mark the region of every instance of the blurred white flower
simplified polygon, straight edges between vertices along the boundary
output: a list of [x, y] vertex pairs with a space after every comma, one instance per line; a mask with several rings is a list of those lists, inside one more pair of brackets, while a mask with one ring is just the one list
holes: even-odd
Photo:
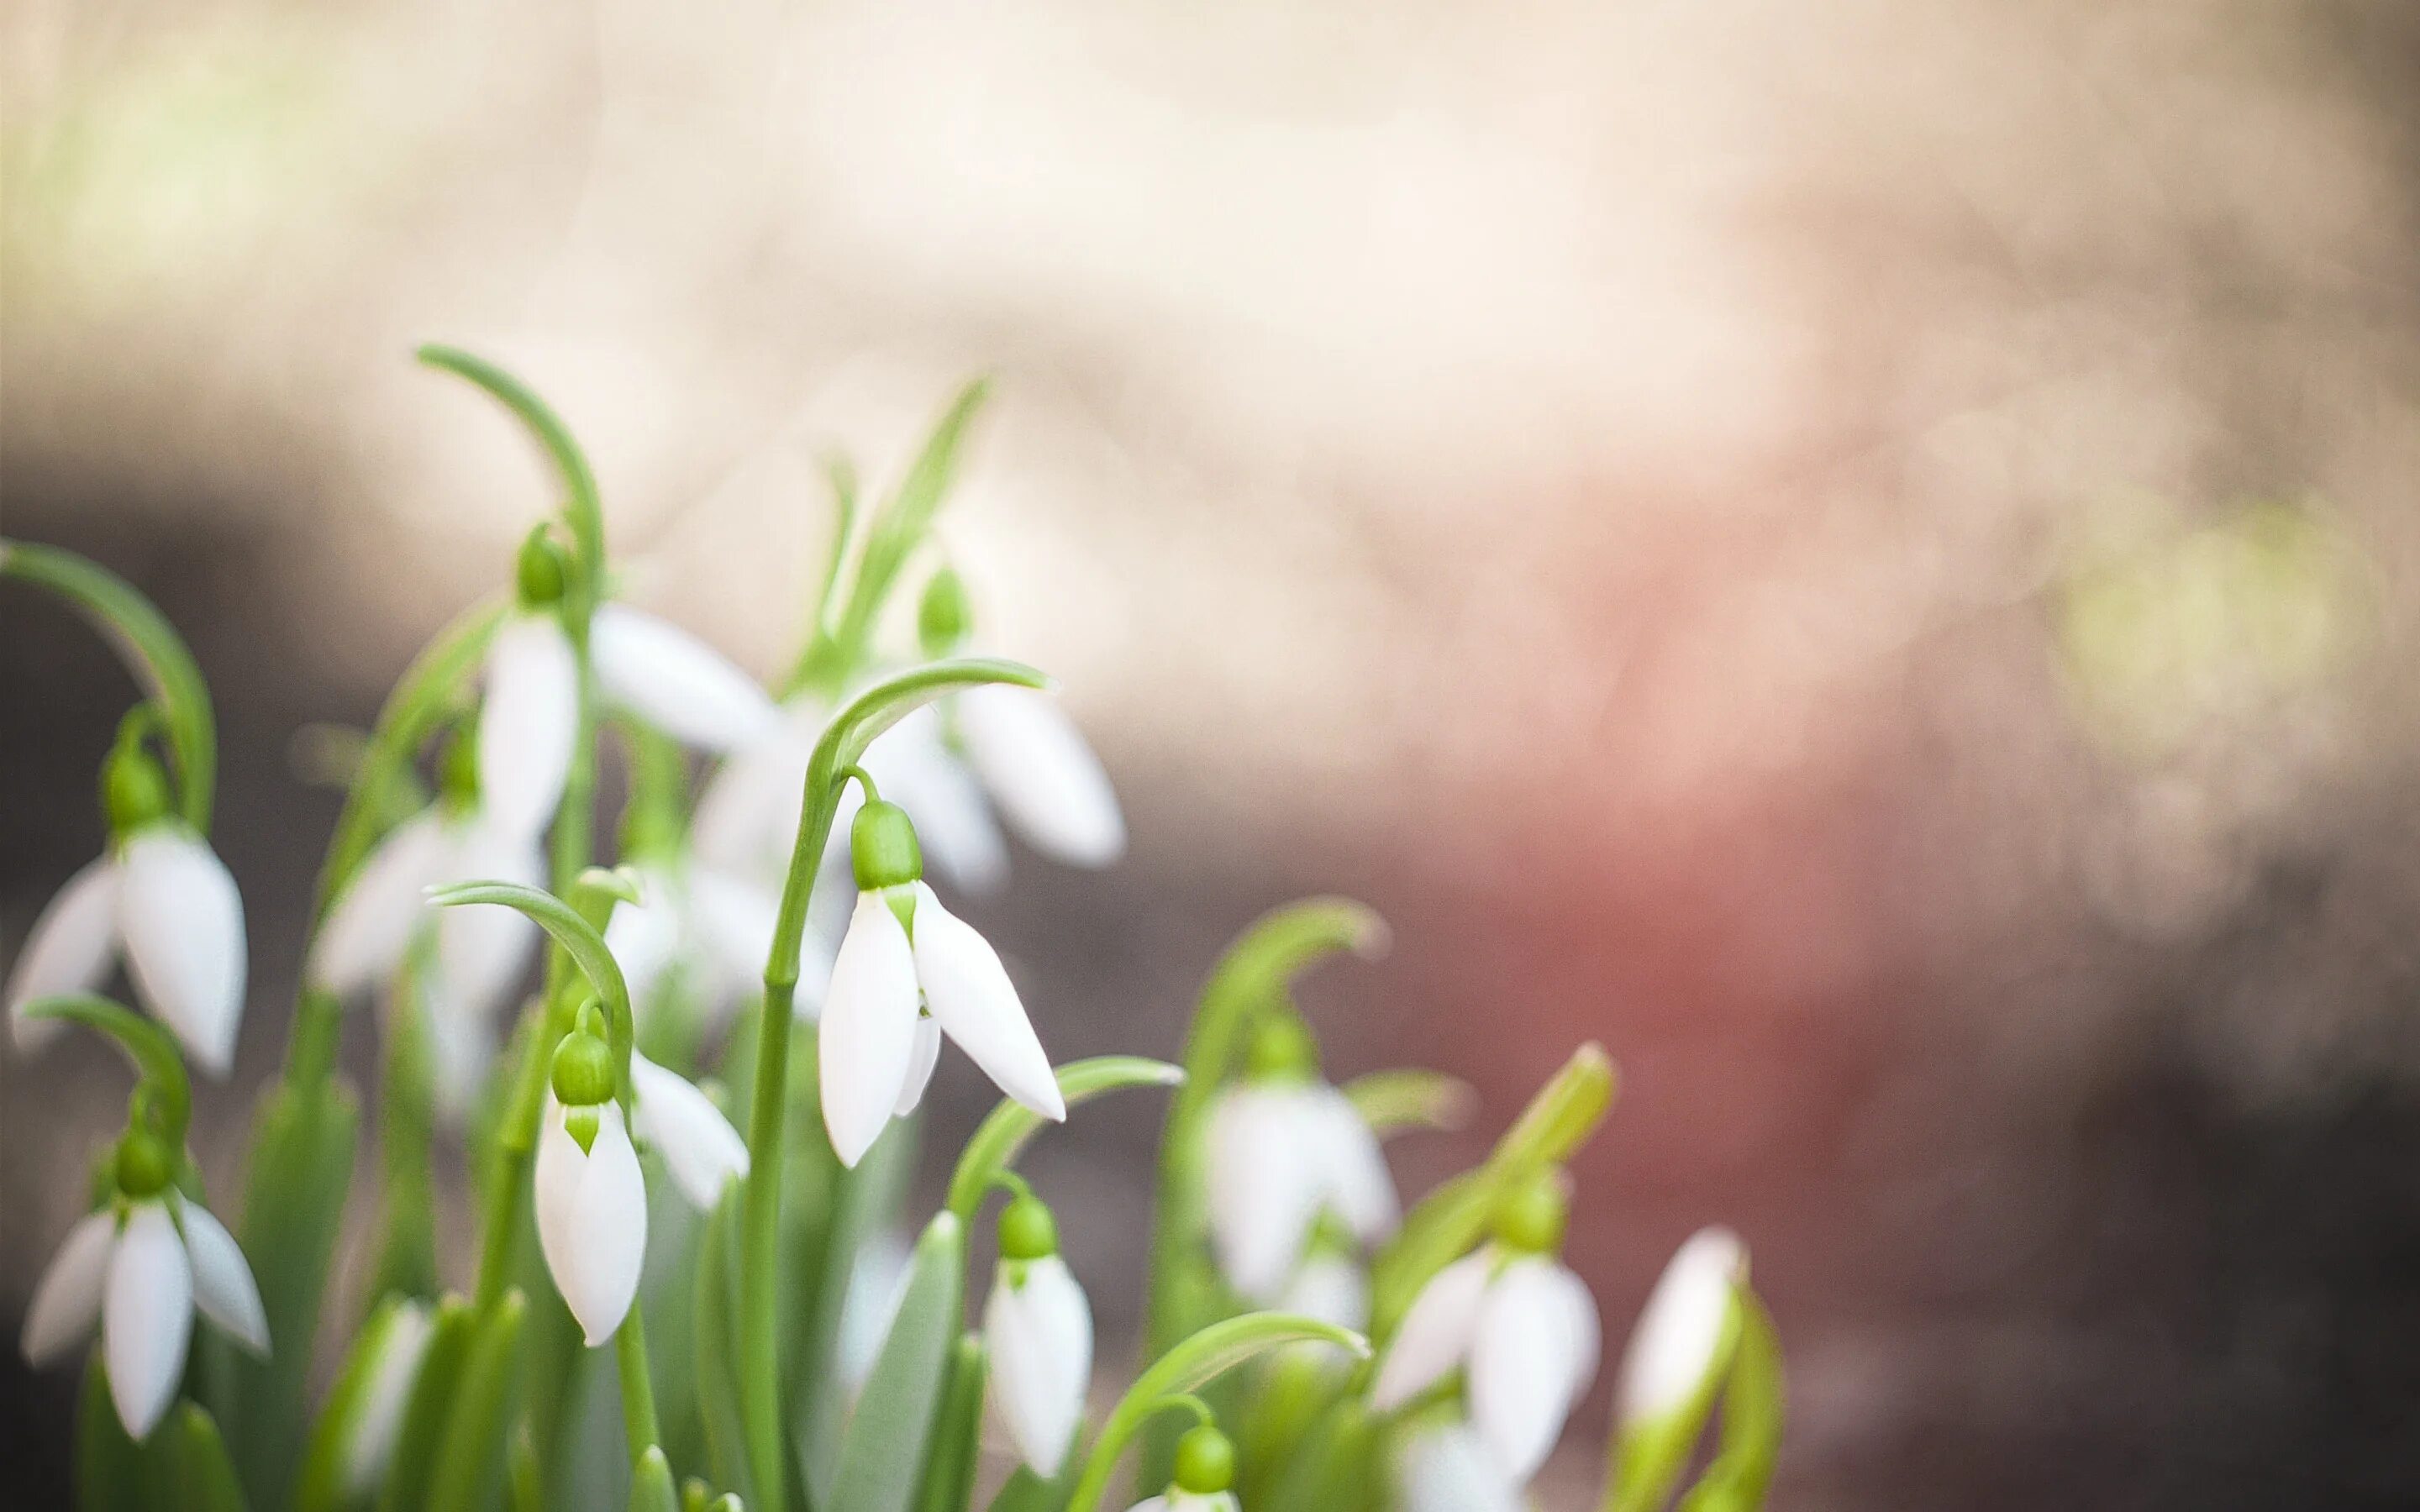
[[[644, 1017], [668, 977], [680, 967], [684, 981], [716, 1025], [761, 982], [777, 920], [779, 895], [740, 875], [697, 860], [633, 863], [639, 899], [617, 902], [604, 936], [624, 974], [633, 1006]], [[829, 973], [828, 946], [801, 951], [801, 978], [794, 997], [794, 1011], [811, 1019], [819, 1012]]]
[[365, 1340], [364, 1347], [371, 1350], [371, 1362], [344, 1447], [344, 1484], [352, 1497], [366, 1498], [377, 1489], [392, 1459], [419, 1366], [435, 1329], [431, 1309], [424, 1303], [405, 1299], [380, 1313], [375, 1335]]
[[984, 1335], [989, 1350], [993, 1401], [1024, 1465], [1046, 1481], [1058, 1473], [1081, 1421], [1092, 1371], [1094, 1338], [1092, 1313], [1084, 1291], [1061, 1257], [1054, 1253], [1033, 1257], [1001, 1259], [984, 1315]]
[[1627, 1428], [1676, 1411], [1707, 1386], [1707, 1377], [1716, 1368], [1739, 1283], [1745, 1278], [1748, 1257], [1736, 1233], [1715, 1226], [1697, 1231], [1674, 1255], [1649, 1298], [1625, 1350], [1616, 1401], [1617, 1422]]
[[1242, 1082], [1220, 1093], [1210, 1121], [1207, 1186], [1214, 1247], [1222, 1270], [1237, 1293], [1256, 1302], [1270, 1303], [1283, 1290], [1302, 1257], [1314, 1222], [1323, 1211], [1333, 1212], [1357, 1240], [1369, 1243], [1391, 1230], [1400, 1215], [1396, 1194], [1376, 1138], [1344, 1095], [1325, 1082], [1292, 1074]]
[[1398, 1469], [1404, 1512], [1522, 1512], [1527, 1504], [1519, 1486], [1468, 1424], [1457, 1423], [1424, 1429], [1413, 1435], [1401, 1449]]

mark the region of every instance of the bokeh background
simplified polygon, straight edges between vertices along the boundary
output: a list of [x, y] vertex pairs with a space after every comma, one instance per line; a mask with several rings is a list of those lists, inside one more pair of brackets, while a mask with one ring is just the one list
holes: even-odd
[[[1397, 928], [1388, 958], [1326, 969], [1303, 994], [1336, 1071], [1436, 1064], [1480, 1089], [1478, 1120], [1397, 1148], [1411, 1190], [1467, 1163], [1577, 1039], [1602, 1038], [1625, 1072], [1618, 1111], [1584, 1156], [1572, 1244], [1618, 1346], [1664, 1257], [1701, 1222], [1740, 1227], [1790, 1347], [1794, 1415], [1779, 1507], [2401, 1507], [2420, 1499], [2420, 722], [2413, 662], [2420, 522], [2420, 13], [2390, 0], [2110, 7], [2085, 0], [1416, 4], [416, 4], [23, 0], [0, 13], [0, 525], [93, 554], [151, 592], [190, 637], [220, 699], [226, 758], [218, 843], [247, 891], [255, 980], [239, 1076], [204, 1095], [198, 1150], [228, 1190], [250, 1093], [282, 1043], [308, 882], [336, 803], [297, 771], [299, 728], [363, 721], [419, 640], [502, 577], [546, 489], [523, 441], [474, 393], [408, 361], [432, 337], [497, 355], [555, 399], [592, 449], [633, 594], [768, 674], [791, 653], [830, 521], [816, 458], [840, 447], [885, 476], [966, 373], [1001, 378], [945, 535], [978, 594], [985, 642], [1056, 671], [1128, 803], [1134, 852], [1114, 874], [1071, 874], [1021, 853], [1013, 889], [969, 911], [1005, 946], [1054, 1054], [1168, 1050], [1218, 945], [1262, 908], [1314, 889], [1366, 898]], [[24, 592], [0, 595], [0, 949], [100, 841], [92, 778], [130, 685], [84, 625]], [[71, 1043], [35, 1068], [0, 1057], [0, 1325], [8, 1333], [123, 1105], [107, 1051]], [[1134, 1322], [1155, 1106], [1106, 1103], [1032, 1154], [1113, 1338]], [[29, 1376], [0, 1362], [0, 1496], [58, 1505], [67, 1381]], [[1544, 1491], [1550, 1507], [1584, 1504], [1606, 1417], [1601, 1383]], [[972, 1072], [945, 1059], [932, 1140], [946, 1149], [988, 1103]]]

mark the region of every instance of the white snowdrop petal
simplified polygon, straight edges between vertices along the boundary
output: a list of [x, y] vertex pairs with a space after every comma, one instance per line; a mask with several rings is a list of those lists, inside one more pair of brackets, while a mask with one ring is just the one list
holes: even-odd
[[[473, 1023], [485, 1026], [508, 1004], [528, 972], [540, 939], [540, 928], [517, 909], [488, 903], [442, 908], [438, 913], [437, 958], [439, 974], [452, 1005]], [[446, 881], [494, 880], [536, 887], [545, 884], [545, 861], [534, 836], [504, 828], [484, 811], [459, 827]]]
[[256, 1356], [266, 1356], [271, 1349], [268, 1322], [251, 1268], [236, 1238], [211, 1214], [197, 1203], [182, 1202], [179, 1215], [193, 1274], [194, 1304], [200, 1313]]
[[1509, 1477], [1481, 1440], [1466, 1425], [1455, 1424], [1419, 1432], [1404, 1447], [1400, 1468], [1404, 1512], [1526, 1512], [1520, 1487]]
[[636, 1292], [645, 1251], [646, 1214], [644, 1179], [618, 1104], [607, 1103], [599, 1108], [597, 1129], [564, 1222], [570, 1253], [566, 1267], [550, 1263], [570, 1311], [582, 1326], [589, 1348], [608, 1341], [628, 1313]]
[[635, 1053], [631, 1061], [636, 1130], [664, 1160], [676, 1183], [694, 1207], [710, 1211], [718, 1202], [727, 1180], [745, 1177], [750, 1164], [745, 1142], [720, 1109], [693, 1083]]
[[1617, 1397], [1617, 1416], [1622, 1424], [1635, 1424], [1670, 1412], [1690, 1398], [1713, 1365], [1732, 1301], [1735, 1283], [1745, 1267], [1746, 1254], [1737, 1236], [1729, 1229], [1709, 1227], [1685, 1241], [1667, 1267], [1641, 1313], [1626, 1349]]
[[105, 1208], [77, 1221], [41, 1275], [29, 1303], [21, 1337], [23, 1353], [29, 1365], [40, 1369], [65, 1357], [88, 1339], [101, 1315], [110, 1256], [116, 1228], [115, 1212]]
[[1483, 1249], [1445, 1268], [1430, 1280], [1410, 1306], [1380, 1367], [1372, 1393], [1373, 1408], [1389, 1412], [1418, 1396], [1461, 1363], [1469, 1348], [1495, 1259], [1490, 1251]]
[[985, 1308], [985, 1334], [991, 1354], [994, 1386], [991, 1396], [1022, 1460], [1045, 1479], [1057, 1474], [1079, 1425], [1091, 1373], [1094, 1342], [1091, 1308], [1079, 1283], [1058, 1256], [1024, 1263], [1022, 1286], [1011, 1285], [1015, 1265], [1001, 1264]]
[[765, 735], [777, 718], [771, 700], [752, 678], [705, 641], [656, 616], [610, 602], [597, 608], [590, 627], [590, 650], [600, 689], [605, 699], [689, 745], [718, 751], [732, 750]]
[[425, 992], [437, 1112], [451, 1124], [463, 1122], [493, 1063], [495, 1045], [489, 1021], [453, 994], [442, 980], [428, 983]]
[[1550, 1260], [1531, 1256], [1508, 1264], [1489, 1287], [1480, 1308], [1471, 1347], [1467, 1394], [1473, 1425], [1512, 1479], [1525, 1484], [1542, 1465], [1559, 1435], [1573, 1402], [1594, 1374], [1598, 1346], [1598, 1324], [1592, 1301], [1575, 1275]]
[[801, 700], [783, 705], [774, 725], [729, 755], [704, 785], [690, 835], [694, 857], [706, 865], [770, 885], [779, 885], [798, 829], [807, 766], [827, 711], [818, 703]]
[[[972, 895], [996, 891], [1005, 881], [1010, 868], [1006, 842], [977, 779], [942, 743], [939, 711], [930, 704], [911, 712], [872, 745], [862, 762], [886, 797], [907, 810], [915, 825], [926, 859], [953, 886]], [[846, 833], [836, 824], [835, 835]]]
[[842, 1164], [853, 1168], [889, 1123], [907, 1077], [914, 1047], [918, 1004], [917, 966], [907, 933], [879, 893], [861, 894], [838, 954], [819, 1026], [820, 1086], [827, 1133]]
[[957, 726], [969, 757], [1007, 820], [1037, 850], [1065, 864], [1096, 868], [1111, 864], [1123, 855], [1127, 835], [1119, 804], [1102, 764], [1054, 699], [1038, 691], [995, 685], [970, 689], [955, 698]]
[[174, 1400], [183, 1371], [193, 1319], [193, 1276], [185, 1247], [165, 1207], [155, 1199], [134, 1206], [111, 1253], [103, 1307], [104, 1355], [112, 1396], [123, 1427], [137, 1441], [147, 1437]]
[[[778, 921], [779, 897], [775, 891], [753, 885], [734, 874], [705, 867], [693, 867], [688, 881], [690, 917], [708, 962], [726, 992], [761, 980]], [[808, 992], [807, 957], [802, 952], [800, 992]], [[818, 1003], [829, 981], [815, 981], [812, 994]]]
[[230, 1067], [242, 1008], [247, 966], [242, 905], [234, 879], [206, 842], [172, 822], [147, 828], [125, 841], [120, 858], [118, 915], [131, 971], [138, 990], [155, 1015], [173, 1030], [198, 1066], [213, 1076], [224, 1076]]
[[94, 991], [106, 978], [116, 949], [118, 875], [115, 863], [106, 856], [86, 865], [69, 879], [37, 918], [13, 964], [7, 981], [6, 995], [17, 1048], [29, 1054], [54, 1041], [66, 1026], [59, 1021], [19, 1017], [17, 1011], [38, 997]]
[[570, 1292], [566, 1278], [576, 1265], [579, 1230], [575, 1213], [589, 1153], [582, 1150], [565, 1126], [563, 1109], [550, 1093], [545, 1102], [538, 1144], [533, 1165], [533, 1211], [544, 1257], [559, 1289], [568, 1298]]
[[942, 907], [928, 885], [917, 883], [913, 942], [916, 973], [931, 1012], [946, 1034], [1009, 1096], [1047, 1119], [1063, 1122], [1066, 1108], [1054, 1072], [998, 955], [977, 932]]
[[578, 718], [578, 669], [569, 641], [552, 613], [519, 613], [498, 627], [490, 642], [486, 664], [486, 690], [479, 717], [476, 751], [481, 804], [484, 811], [511, 833], [533, 836], [547, 828], [562, 798], [572, 756]]
[[[1333, 1253], [1315, 1253], [1302, 1265], [1277, 1303], [1278, 1310], [1311, 1318], [1340, 1327], [1362, 1332], [1368, 1327], [1370, 1309], [1369, 1283], [1361, 1268], [1351, 1259]], [[1326, 1345], [1309, 1345], [1305, 1348], [1331, 1350]]]
[[616, 901], [604, 933], [605, 944], [621, 970], [634, 1010], [644, 1017], [651, 1006], [665, 974], [677, 959], [680, 951], [680, 923], [665, 889], [665, 883], [651, 873], [642, 887], [642, 902]]
[[341, 996], [368, 989], [395, 974], [418, 929], [432, 922], [425, 889], [447, 879], [456, 846], [442, 814], [430, 808], [396, 825], [375, 846], [330, 911], [314, 942], [308, 973], [322, 986]]
[[1214, 1249], [1230, 1284], [1244, 1297], [1263, 1304], [1274, 1300], [1299, 1259], [1326, 1186], [1323, 1165], [1312, 1157], [1315, 1131], [1305, 1126], [1309, 1105], [1300, 1088], [1247, 1085], [1225, 1092], [1211, 1118], [1208, 1191]]
[[396, 1447], [416, 1374], [435, 1326], [428, 1307], [416, 1302], [400, 1304], [387, 1314], [384, 1330], [347, 1448], [345, 1480], [348, 1490], [356, 1497], [367, 1496], [383, 1475]]
[[1307, 1091], [1306, 1125], [1312, 1130], [1326, 1177], [1327, 1200], [1356, 1237], [1367, 1244], [1391, 1233], [1401, 1215], [1396, 1192], [1377, 1138], [1341, 1090], [1323, 1084]]
[[941, 1033], [938, 1023], [928, 1015], [920, 1015], [916, 1023], [915, 1035], [908, 1073], [893, 1111], [895, 1117], [907, 1117], [920, 1105], [936, 1069], [940, 1046]]

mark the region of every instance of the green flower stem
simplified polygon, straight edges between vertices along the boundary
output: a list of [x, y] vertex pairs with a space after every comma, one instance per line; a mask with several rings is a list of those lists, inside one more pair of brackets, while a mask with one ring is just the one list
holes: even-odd
[[920, 705], [967, 687], [997, 682], [1037, 687], [1047, 686], [1041, 673], [1015, 662], [967, 659], [930, 664], [895, 675], [866, 690], [839, 712], [821, 733], [809, 761], [800, 814], [764, 979], [749, 1135], [751, 1172], [747, 1179], [741, 1239], [740, 1379], [744, 1428], [756, 1504], [778, 1510], [788, 1505], [782, 1425], [777, 1297], [780, 1265], [780, 1211], [785, 1098], [793, 1002], [812, 888], [837, 812], [843, 770], [856, 764], [876, 737]]
[[[1042, 1125], [1041, 1117], [1012, 1099], [1003, 1099], [970, 1139], [963, 1151], [948, 1189], [947, 1206], [964, 1225], [971, 1225], [988, 1188], [1013, 1175], [1009, 1167]], [[1079, 1103], [1103, 1093], [1125, 1088], [1153, 1086], [1172, 1087], [1183, 1084], [1186, 1072], [1177, 1066], [1145, 1057], [1112, 1056], [1068, 1063], [1057, 1069], [1056, 1076], [1063, 1100], [1071, 1112]]]
[[175, 1040], [161, 1025], [107, 998], [86, 994], [42, 997], [26, 1004], [22, 1011], [26, 1018], [60, 1020], [83, 1025], [113, 1039], [133, 1064], [156, 1122], [156, 1131], [175, 1153], [181, 1153], [191, 1114], [190, 1083]]
[[1316, 1341], [1338, 1345], [1361, 1361], [1371, 1358], [1370, 1345], [1360, 1335], [1305, 1317], [1261, 1311], [1225, 1319], [1189, 1335], [1142, 1372], [1112, 1412], [1086, 1458], [1065, 1512], [1096, 1512], [1120, 1458], [1140, 1428], [1171, 1398], [1189, 1395], [1222, 1373], [1265, 1350], [1289, 1343]]
[[614, 1345], [627, 1443], [635, 1467], [651, 1449], [660, 1454], [660, 1432], [649, 1370], [642, 1301], [634, 1299], [627, 1315], [615, 1331]]
[[186, 644], [148, 598], [116, 575], [74, 552], [42, 545], [0, 539], [0, 574], [43, 587], [76, 605], [95, 620], [119, 648], [152, 698], [162, 705], [177, 770], [180, 812], [196, 832], [209, 834], [215, 795], [216, 752], [214, 715], [209, 690]]

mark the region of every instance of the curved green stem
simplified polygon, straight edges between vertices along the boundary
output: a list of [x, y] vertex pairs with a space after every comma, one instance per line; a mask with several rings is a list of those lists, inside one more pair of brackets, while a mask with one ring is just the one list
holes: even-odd
[[1143, 1371], [1111, 1412], [1089, 1455], [1066, 1505], [1066, 1512], [1095, 1512], [1120, 1457], [1140, 1428], [1170, 1397], [1187, 1395], [1260, 1352], [1289, 1343], [1314, 1341], [1338, 1345], [1361, 1361], [1370, 1358], [1370, 1345], [1360, 1335], [1305, 1317], [1263, 1311], [1225, 1319], [1189, 1335]]
[[876, 684], [842, 709], [826, 727], [810, 758], [798, 829], [765, 973], [749, 1134], [751, 1167], [746, 1182], [741, 1241], [740, 1375], [744, 1433], [758, 1503], [776, 1509], [786, 1505], [786, 1465], [783, 1446], [777, 1303], [783, 1125], [792, 1011], [811, 890], [837, 812], [841, 771], [859, 763], [873, 741], [913, 709], [952, 692], [994, 682], [1042, 688], [1048, 682], [1040, 672], [1016, 662], [966, 658], [916, 668]]
[[[970, 1227], [988, 1190], [1011, 1172], [1008, 1168], [1045, 1122], [1039, 1115], [1012, 1099], [1003, 1098], [966, 1144], [949, 1184], [946, 1207]], [[1057, 1069], [1056, 1079], [1068, 1110], [1102, 1093], [1126, 1088], [1181, 1085], [1186, 1072], [1177, 1066], [1145, 1057], [1110, 1056], [1072, 1062]]]
[[576, 617], [584, 620], [601, 592], [605, 573], [600, 496], [593, 471], [567, 425], [526, 383], [495, 363], [458, 347], [434, 343], [421, 346], [414, 355], [426, 365], [461, 377], [497, 399], [523, 424], [555, 467], [566, 493], [565, 515], [573, 538], [575, 572], [566, 590], [577, 608]]
[[[635, 1023], [626, 980], [597, 926], [569, 903], [551, 894], [524, 885], [496, 881], [470, 881], [431, 889], [428, 900], [437, 906], [498, 905], [513, 907], [541, 926], [570, 957], [597, 995], [608, 1024], [609, 1041], [615, 1057], [618, 1098], [627, 1105], [629, 1093], [629, 1067], [635, 1042]], [[613, 873], [592, 872], [583, 882], [613, 895]]]
[[214, 805], [216, 761], [214, 712], [208, 688], [187, 645], [150, 600], [122, 579], [76, 553], [39, 544], [0, 540], [0, 573], [50, 590], [87, 612], [116, 644], [152, 697], [163, 705], [175, 763], [182, 817], [199, 833], [209, 833]]
[[132, 1063], [142, 1086], [153, 1093], [162, 1135], [174, 1149], [181, 1151], [191, 1115], [191, 1086], [174, 1037], [158, 1023], [98, 995], [78, 994], [38, 998], [19, 1010], [27, 1018], [75, 1022], [113, 1039]]

